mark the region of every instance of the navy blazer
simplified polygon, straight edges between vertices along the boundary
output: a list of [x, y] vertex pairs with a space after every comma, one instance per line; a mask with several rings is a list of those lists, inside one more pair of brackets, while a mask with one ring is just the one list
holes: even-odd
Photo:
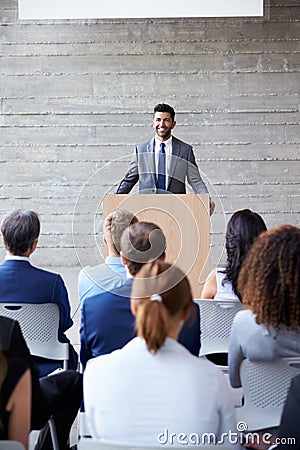
[[[60, 319], [58, 336], [59, 342], [70, 342], [64, 333], [67, 330], [72, 326], [73, 322], [70, 315], [70, 305], [66, 288], [60, 275], [32, 266], [30, 262], [25, 260], [6, 259], [0, 265], [0, 302], [4, 303], [56, 303], [60, 311]], [[61, 366], [61, 362], [57, 362], [35, 357], [35, 361], [40, 370], [40, 375], [43, 376], [51, 372]], [[76, 369], [76, 353], [70, 344], [70, 352], [69, 369]]]
[[[192, 146], [172, 136], [172, 154], [167, 181], [166, 191], [175, 194], [186, 194], [186, 189], [185, 184], [187, 180], [196, 194], [203, 194], [208, 192], [199, 172]], [[137, 182], [139, 182], [139, 193], [146, 194], [157, 193], [157, 177], [155, 163], [155, 153], [154, 148], [155, 144], [155, 140], [153, 137], [150, 141], [137, 145], [128, 170], [125, 176], [120, 183], [116, 192], [118, 194], [125, 194], [129, 193]]]
[[[115, 350], [120, 349], [136, 336], [135, 319], [130, 310], [130, 295], [133, 279], [128, 279], [120, 289], [116, 289], [114, 293], [106, 292], [99, 293], [93, 297], [86, 298], [82, 305], [81, 324], [80, 334], [81, 340], [80, 359], [84, 368], [88, 360], [94, 357], [110, 353]], [[200, 346], [200, 314], [198, 305], [194, 303], [194, 310], [190, 318], [184, 325], [180, 333], [178, 341], [188, 349], [195, 356], [199, 356]], [[126, 292], [126, 287], [128, 297], [124, 296]]]

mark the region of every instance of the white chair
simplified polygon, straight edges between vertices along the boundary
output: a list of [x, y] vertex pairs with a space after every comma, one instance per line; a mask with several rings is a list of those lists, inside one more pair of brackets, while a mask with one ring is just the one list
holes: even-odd
[[68, 343], [62, 343], [58, 341], [59, 317], [59, 309], [57, 304], [49, 303], [40, 304], [18, 303], [2, 303], [0, 305], [0, 315], [11, 318], [19, 322], [23, 335], [32, 355], [49, 359], [58, 360], [62, 360], [64, 370], [68, 369], [69, 347]]
[[0, 450], [25, 450], [24, 446], [20, 442], [9, 440], [0, 440]]
[[[78, 450], [161, 450], [165, 447], [163, 445], [151, 446], [146, 445], [132, 444], [116, 443], [99, 440], [90, 438], [81, 439], [78, 444]], [[208, 450], [210, 449], [213, 450], [228, 450], [231, 448], [223, 444], [221, 445], [208, 445], [202, 446], [192, 445], [187, 448], [192, 448]], [[187, 447], [187, 445], [183, 445], [175, 446], [171, 445], [172, 450], [181, 450]]]
[[240, 375], [244, 398], [244, 405], [235, 409], [237, 422], [243, 422], [247, 424], [247, 431], [253, 431], [260, 430], [279, 426], [282, 412], [291, 380], [296, 375], [300, 372], [300, 357], [293, 358], [282, 358], [272, 361], [250, 361], [247, 359], [243, 360], [240, 370]]
[[200, 313], [201, 339], [201, 347], [199, 356], [204, 356], [209, 354], [222, 353], [228, 353], [228, 346], [230, 333], [233, 320], [237, 312], [244, 309], [242, 303], [237, 301], [216, 300], [212, 299], [211, 300], [203, 299], [195, 299], [194, 301], [199, 305]]

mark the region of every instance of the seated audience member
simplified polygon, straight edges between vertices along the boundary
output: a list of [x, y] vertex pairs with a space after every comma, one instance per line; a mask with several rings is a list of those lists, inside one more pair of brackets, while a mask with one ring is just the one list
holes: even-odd
[[[8, 368], [7, 375], [8, 380], [3, 382], [1, 389], [1, 414], [2, 424], [7, 424], [7, 420], [13, 419], [13, 405], [9, 403], [8, 394], [22, 373], [31, 381], [31, 385], [28, 389], [28, 380], [26, 379], [26, 386], [22, 392], [24, 400], [28, 390], [31, 397], [31, 424], [29, 416], [29, 425], [32, 430], [38, 430], [44, 427], [52, 415], [56, 426], [59, 446], [60, 450], [65, 450], [69, 448], [68, 441], [70, 431], [79, 409], [83, 397], [82, 390], [82, 375], [74, 370], [64, 371], [54, 375], [38, 378], [38, 371], [34, 365], [33, 361], [23, 336], [18, 322], [6, 317], [0, 316], [0, 349], [3, 353], [6, 359]], [[49, 435], [39, 449], [43, 450], [52, 450]], [[27, 415], [28, 411], [24, 403], [24, 418], [24, 422], [28, 420]], [[6, 434], [5, 427], [2, 432], [0, 430], [0, 436], [4, 438]], [[8, 436], [12, 439], [10, 432], [8, 432]]]
[[225, 269], [217, 268], [205, 283], [202, 293], [202, 298], [206, 299], [229, 300], [240, 300], [237, 289], [237, 282], [239, 273], [242, 263], [254, 240], [260, 233], [267, 230], [266, 226], [260, 215], [247, 209], [235, 212], [231, 217], [227, 226], [225, 242], [227, 256], [227, 260]]
[[[59, 306], [60, 314], [60, 318], [58, 339], [61, 342], [69, 343], [69, 368], [74, 370], [77, 366], [78, 356], [64, 333], [72, 326], [73, 322], [70, 316], [70, 305], [66, 288], [60, 275], [40, 269], [31, 265], [30, 260], [30, 256], [36, 249], [40, 232], [40, 222], [37, 213], [30, 211], [13, 210], [6, 215], [3, 219], [1, 225], [1, 230], [5, 247], [7, 252], [5, 259], [0, 265], [0, 301], [7, 303], [55, 303]], [[36, 357], [35, 361], [40, 371], [40, 376], [46, 375], [63, 365], [61, 361], [54, 361]]]
[[[92, 297], [86, 298], [82, 305], [80, 334], [81, 338], [80, 360], [84, 368], [89, 359], [108, 353], [121, 348], [137, 334], [134, 328], [134, 318], [130, 309], [130, 295], [133, 278], [145, 263], [157, 259], [164, 259], [166, 242], [164, 234], [158, 225], [148, 222], [137, 222], [125, 230], [121, 238], [122, 261], [125, 265], [129, 277], [122, 287], [111, 292], [103, 292]], [[200, 348], [200, 320], [199, 308], [195, 305], [196, 315], [183, 328], [179, 341], [193, 353], [198, 356]]]
[[0, 440], [15, 440], [22, 443], [26, 450], [28, 449], [28, 439], [30, 430], [31, 410], [31, 374], [27, 364], [23, 360], [11, 359], [8, 361], [2, 351], [0, 351]]
[[126, 271], [120, 256], [120, 241], [122, 233], [129, 225], [139, 220], [130, 212], [122, 209], [117, 209], [109, 214], [105, 219], [103, 224], [104, 242], [107, 246], [108, 255], [104, 263], [94, 266], [87, 266], [80, 271], [78, 281], [78, 291], [81, 304], [86, 299], [106, 291], [113, 292], [117, 288], [121, 288], [126, 280]]
[[[81, 325], [80, 334], [81, 338], [80, 359], [84, 368], [89, 359], [98, 356], [109, 353], [117, 349], [121, 348], [136, 335], [134, 327], [134, 318], [130, 309], [130, 294], [132, 286], [132, 277], [135, 274], [131, 272], [120, 287], [115, 289], [111, 292], [107, 291], [103, 291], [93, 296], [88, 296], [82, 304], [81, 315]], [[162, 234], [161, 230], [156, 224], [145, 222], [139, 222], [132, 225], [135, 234], [140, 244], [140, 252], [145, 246], [150, 247], [149, 235], [155, 230]], [[155, 254], [145, 255], [145, 262], [150, 258], [158, 258], [164, 256], [165, 244], [165, 239], [160, 250]]]
[[[122, 260], [130, 276], [135, 277], [145, 262], [149, 262], [158, 259], [164, 260], [166, 256], [165, 252], [162, 250], [166, 248], [166, 239], [161, 229], [155, 230], [148, 228], [143, 225], [135, 224], [125, 230], [121, 238]], [[180, 332], [178, 340], [181, 344], [189, 350], [194, 355], [198, 357], [201, 345], [200, 338], [201, 333], [200, 328], [200, 315], [199, 306], [193, 302], [191, 309], [191, 313], [189, 318], [184, 324]], [[147, 222], [142, 223], [147, 225]]]
[[89, 361], [84, 376], [84, 396], [87, 418], [91, 428], [92, 437], [113, 441], [152, 445], [164, 444], [179, 445], [180, 435], [185, 434], [187, 439], [191, 434], [201, 436], [205, 433], [214, 433], [219, 440], [222, 434], [235, 429], [234, 410], [229, 388], [221, 371], [208, 361], [195, 357], [177, 341], [181, 328], [191, 313], [193, 301], [189, 282], [181, 270], [161, 261], [154, 261], [143, 266], [134, 279], [131, 297], [131, 309], [136, 318], [137, 336], [120, 350]]
[[279, 429], [277, 435], [269, 435], [267, 443], [262, 439], [258, 443], [256, 438], [246, 444], [243, 445], [247, 448], [250, 448], [258, 450], [272, 450], [270, 449], [282, 450], [287, 449], [296, 450], [300, 450], [300, 430], [299, 426], [300, 408], [300, 375], [296, 375], [292, 380], [285, 404]]
[[242, 266], [238, 281], [238, 289], [243, 303], [248, 309], [240, 312], [235, 316], [232, 327], [229, 345], [229, 376], [232, 387], [240, 387], [240, 366], [244, 358], [251, 360], [272, 360], [282, 357], [291, 357], [300, 356], [300, 229], [289, 225], [284, 225], [263, 233], [258, 237], [249, 251]]

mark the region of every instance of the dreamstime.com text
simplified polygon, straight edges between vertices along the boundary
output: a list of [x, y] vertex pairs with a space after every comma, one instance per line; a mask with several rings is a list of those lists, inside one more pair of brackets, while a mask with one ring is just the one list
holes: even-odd
[[288, 445], [295, 445], [296, 441], [295, 437], [289, 437], [275, 438], [269, 433], [260, 434], [256, 432], [247, 432], [247, 425], [243, 422], [238, 422], [237, 431], [230, 430], [226, 433], [222, 433], [219, 437], [212, 433], [202, 433], [204, 434], [192, 433], [187, 434], [183, 432], [175, 433], [166, 428], [163, 432], [159, 433], [157, 437], [158, 443], [162, 445], [172, 445], [176, 446], [181, 445], [200, 445], [233, 444], [233, 445], [240, 444], [254, 443], [257, 444], [263, 443], [267, 445], [275, 444]]

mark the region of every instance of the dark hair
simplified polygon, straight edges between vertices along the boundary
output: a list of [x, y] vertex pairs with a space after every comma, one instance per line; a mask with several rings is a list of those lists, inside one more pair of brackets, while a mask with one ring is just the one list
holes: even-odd
[[256, 322], [267, 326], [272, 325], [277, 331], [281, 323], [298, 332], [300, 324], [300, 229], [290, 225], [283, 225], [261, 234], [256, 240], [247, 255], [242, 266], [238, 280], [238, 288], [244, 304], [251, 309], [256, 316]]
[[225, 270], [226, 277], [225, 275], [224, 281], [229, 281], [232, 285], [233, 291], [240, 297], [238, 292], [237, 285], [238, 275], [244, 259], [255, 238], [261, 233], [267, 229], [264, 221], [260, 215], [248, 209], [244, 209], [234, 213], [228, 222], [226, 234], [226, 244], [227, 260]]
[[160, 227], [154, 223], [148, 222], [138, 222], [131, 225], [123, 232], [121, 239], [121, 247], [122, 255], [126, 260], [128, 269], [131, 275], [135, 276], [144, 263], [155, 260], [163, 255], [166, 247], [166, 239]]
[[40, 222], [37, 213], [33, 211], [14, 210], [5, 215], [2, 220], [1, 227], [5, 248], [14, 255], [21, 256], [26, 253], [34, 241], [38, 239], [40, 231]]
[[157, 104], [154, 108], [154, 115], [157, 112], [165, 112], [170, 113], [173, 122], [175, 118], [175, 110], [170, 105], [163, 103], [159, 104]]
[[[132, 289], [131, 298], [131, 302], [137, 302], [137, 307], [136, 324], [138, 335], [145, 339], [148, 350], [154, 354], [161, 348], [167, 338], [170, 327], [170, 318], [179, 312], [185, 310], [187, 318], [192, 308], [193, 302], [191, 288], [188, 280], [184, 273], [176, 266], [157, 260], [143, 266], [134, 280]], [[158, 297], [159, 301], [154, 299]]]

